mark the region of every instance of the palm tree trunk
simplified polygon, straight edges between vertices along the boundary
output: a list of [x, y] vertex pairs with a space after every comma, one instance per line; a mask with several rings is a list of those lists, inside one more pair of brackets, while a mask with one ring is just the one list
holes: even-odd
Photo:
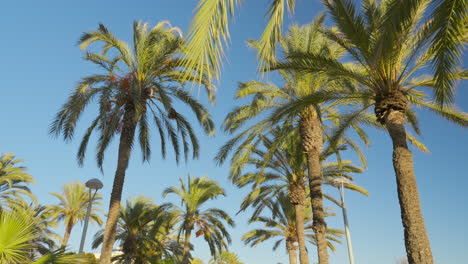
[[134, 107], [129, 103], [125, 108], [125, 112], [123, 120], [123, 125], [120, 138], [118, 157], [118, 162], [111, 195], [108, 216], [104, 234], [103, 245], [101, 251], [100, 264], [111, 264], [112, 249], [115, 241], [117, 221], [119, 217], [122, 193], [126, 170], [128, 166], [136, 127], [135, 112]]
[[296, 221], [296, 229], [298, 240], [299, 248], [300, 260], [300, 264], [309, 264], [309, 261], [305, 243], [304, 219], [304, 205], [302, 204], [295, 204], [294, 207], [295, 207]]
[[407, 137], [404, 125], [405, 119], [404, 113], [400, 111], [389, 110], [389, 114], [385, 119], [385, 125], [391, 137], [393, 145], [393, 164], [396, 175], [397, 183], [397, 188], [401, 212], [402, 221], [404, 229], [405, 243], [409, 264], [433, 264], [433, 259], [429, 239], [427, 234], [420, 204], [418, 191], [413, 166], [413, 156], [407, 145]]
[[304, 206], [306, 203], [307, 194], [306, 193], [306, 188], [305, 188], [302, 175], [298, 175], [298, 179], [297, 180], [289, 184], [288, 189], [288, 194], [291, 202], [294, 206], [295, 212], [295, 218], [296, 216], [295, 222], [296, 232], [299, 246], [300, 262], [302, 264], [309, 264], [308, 254], [307, 253], [305, 240], [304, 219]]
[[190, 264], [190, 243], [191, 233], [193, 226], [189, 226], [186, 231], [185, 234], [184, 242], [183, 253], [182, 264]]
[[323, 206], [322, 177], [321, 173], [320, 156], [322, 149], [323, 142], [322, 135], [321, 123], [314, 108], [310, 107], [307, 112], [308, 112], [307, 116], [301, 118], [300, 125], [300, 131], [304, 150], [306, 154], [308, 170], [308, 175], [310, 192], [311, 204], [313, 216], [313, 229], [315, 233], [317, 241], [317, 247], [319, 264], [328, 264], [328, 257], [326, 235], [327, 228]]
[[286, 244], [287, 249], [289, 257], [289, 263], [291, 264], [295, 264], [297, 263], [296, 258], [296, 254], [297, 250], [296, 246], [295, 248], [292, 241], [287, 241]]
[[72, 230], [74, 226], [74, 223], [72, 219], [71, 219], [67, 222], [65, 231], [63, 240], [61, 245], [62, 247], [66, 247], [67, 244]]

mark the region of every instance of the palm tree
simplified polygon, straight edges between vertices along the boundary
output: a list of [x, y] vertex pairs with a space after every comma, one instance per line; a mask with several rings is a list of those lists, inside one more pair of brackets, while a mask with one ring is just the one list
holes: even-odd
[[[171, 235], [177, 222], [175, 214], [168, 210], [170, 206], [166, 205], [159, 206], [153, 203], [151, 199], [141, 196], [131, 200], [127, 200], [126, 205], [121, 207], [119, 222], [117, 228], [116, 241], [119, 242], [122, 253], [112, 259], [118, 263], [130, 263], [141, 264], [150, 263], [151, 259], [158, 259], [160, 262], [163, 258], [168, 259], [175, 257], [182, 252], [182, 248], [176, 241], [171, 238]], [[92, 247], [95, 248], [99, 247], [103, 242], [104, 230], [101, 230], [95, 235]]]
[[[266, 162], [273, 156], [274, 150], [295, 134], [300, 136], [302, 149], [306, 156], [311, 203], [318, 243], [317, 247], [320, 263], [328, 263], [328, 257], [327, 246], [325, 236], [327, 230], [323, 207], [322, 177], [320, 169], [320, 157], [323, 147], [324, 138], [330, 137], [332, 149], [341, 136], [332, 136], [343, 129], [341, 128], [328, 135], [328, 130], [341, 120], [347, 120], [347, 126], [354, 128], [364, 142], [369, 143], [366, 134], [360, 127], [360, 123], [374, 124], [374, 118], [364, 111], [360, 111], [343, 114], [338, 111], [339, 106], [350, 106], [346, 100], [333, 100], [337, 95], [354, 89], [353, 85], [340, 78], [331, 78], [323, 73], [307, 74], [294, 70], [279, 72], [284, 80], [284, 85], [280, 87], [270, 84], [255, 82], [241, 83], [236, 96], [238, 98], [252, 97], [251, 102], [236, 108], [228, 115], [224, 124], [225, 130], [232, 134], [252, 119], [260, 116], [262, 120], [244, 129], [225, 144], [218, 153], [217, 159], [221, 164], [226, 159], [229, 153], [233, 151], [233, 161], [241, 161], [246, 160], [256, 145], [262, 141], [262, 135], [269, 134], [280, 124], [281, 130], [269, 150], [263, 157]], [[285, 55], [298, 52], [319, 53], [323, 56], [338, 59], [343, 53], [337, 44], [331, 44], [319, 31], [322, 27], [324, 17], [320, 16], [310, 25], [302, 27], [295, 26], [291, 27], [282, 44]], [[240, 162], [233, 162], [231, 166], [233, 178], [239, 173], [241, 166]], [[352, 148], [357, 149], [357, 145], [346, 136], [341, 139]], [[235, 145], [240, 145], [236, 150]]]
[[24, 202], [24, 195], [34, 201], [35, 201], [35, 197], [27, 186], [27, 184], [35, 182], [32, 176], [25, 172], [26, 168], [22, 166], [16, 165], [24, 161], [20, 159], [16, 159], [14, 154], [10, 153], [7, 153], [0, 156], [0, 208], [7, 205], [11, 206], [15, 206]]
[[[267, 240], [276, 239], [272, 250], [276, 250], [284, 241], [289, 256], [290, 264], [296, 264], [296, 255], [297, 247], [296, 243], [298, 240], [295, 221], [297, 219], [294, 208], [290, 202], [290, 200], [285, 193], [280, 193], [273, 199], [269, 199], [264, 201], [271, 214], [271, 217], [255, 216], [250, 219], [249, 224], [258, 223], [263, 225], [263, 228], [255, 229], [245, 234], [242, 239], [246, 243], [253, 247]], [[305, 210], [304, 219], [307, 241], [316, 245], [316, 240], [311, 223], [312, 218], [310, 214], [310, 210]], [[339, 242], [339, 238], [343, 235], [341, 231], [332, 229], [328, 229], [326, 238], [327, 240], [327, 245], [333, 252], [335, 249], [333, 242]]]
[[[363, 110], [374, 104], [375, 117], [386, 129], [392, 139], [393, 147], [393, 163], [396, 175], [398, 192], [405, 235], [405, 244], [410, 263], [433, 263], [432, 253], [421, 210], [413, 166], [413, 157], [406, 141], [413, 139], [405, 128], [405, 123], [412, 125], [416, 133], [420, 133], [417, 117], [411, 106], [420, 107], [430, 110], [447, 119], [464, 127], [468, 126], [468, 116], [460, 112], [453, 106], [440, 106], [431, 101], [426, 94], [417, 88], [423, 87], [438, 90], [436, 79], [429, 75], [415, 76], [430, 63], [433, 53], [426, 45], [432, 39], [431, 20], [424, 20], [429, 1], [422, 1], [408, 9], [402, 7], [404, 1], [394, 1], [378, 3], [371, 1], [363, 1], [362, 12], [358, 11], [354, 3], [348, 0], [325, 1], [326, 6], [337, 26], [339, 31], [322, 30], [326, 36], [344, 48], [356, 64], [343, 63], [335, 58], [327, 57], [317, 54], [300, 52], [289, 56], [287, 62], [278, 64], [278, 68], [301, 70], [305, 73], [325, 72], [330, 75], [340, 78], [345, 77], [362, 87], [361, 92], [344, 95], [340, 98], [360, 97], [363, 101]], [[459, 71], [449, 76], [452, 80], [467, 78], [467, 71]]]
[[[77, 182], [73, 182], [69, 184], [64, 184], [62, 187], [62, 193], [49, 193], [59, 200], [59, 203], [54, 205], [50, 205], [48, 209], [49, 212], [54, 219], [58, 221], [64, 221], [65, 227], [65, 232], [61, 243], [63, 247], [66, 246], [73, 228], [78, 222], [84, 221], [87, 211], [89, 200], [88, 190], [84, 184]], [[98, 213], [103, 211], [98, 207], [103, 205], [100, 201], [103, 197], [99, 194], [96, 195], [92, 202], [92, 210], [90, 214], [90, 221], [99, 225], [102, 225], [102, 220]]]
[[[431, 39], [431, 52], [434, 56], [431, 62], [434, 73], [436, 101], [440, 104], [453, 102], [455, 83], [453, 76], [457, 74], [457, 68], [460, 64], [466, 39], [468, 18], [467, 6], [464, 0], [389, 0], [384, 3], [395, 11], [392, 16], [388, 16], [385, 24], [390, 27], [399, 28], [399, 23], [405, 23], [405, 19], [415, 13], [421, 4], [426, 5], [430, 4], [433, 11], [430, 17], [432, 21], [427, 25], [425, 34]], [[209, 78], [219, 78], [225, 48], [230, 37], [229, 18], [234, 16], [236, 6], [241, 4], [243, 0], [200, 0], [187, 37], [188, 41], [188, 53], [190, 60], [185, 61], [183, 65], [191, 65], [198, 73], [206, 73]], [[273, 0], [267, 10], [268, 22], [260, 38], [260, 69], [269, 67], [268, 62], [273, 61], [275, 57], [277, 42], [281, 41], [282, 33], [282, 26], [286, 11], [293, 14], [296, 4], [296, 0]], [[341, 0], [337, 6], [331, 6], [337, 11], [343, 7], [349, 9], [351, 1], [347, 0]], [[365, 9], [375, 7], [378, 1], [374, 0], [362, 0]], [[322, 1], [327, 5], [335, 1], [329, 0]]]
[[244, 263], [240, 261], [238, 256], [235, 253], [227, 251], [222, 251], [220, 254], [212, 258], [209, 262], [209, 264], [244, 264]]
[[26, 210], [16, 206], [15, 209], [7, 210], [0, 210], [0, 240], [0, 264], [7, 264], [19, 263], [32, 264], [39, 264], [86, 263], [80, 256], [67, 253], [64, 248], [56, 250], [48, 250], [44, 252], [37, 251], [41, 246], [42, 238], [45, 234], [43, 228], [42, 220], [40, 216], [41, 213], [30, 209]]
[[[104, 43], [101, 55], [87, 51], [85, 59], [103, 68], [105, 72], [83, 78], [56, 116], [51, 126], [51, 133], [58, 135], [62, 134], [65, 140], [72, 140], [75, 130], [76, 124], [86, 106], [96, 98], [99, 108], [99, 113], [85, 133], [78, 152], [78, 163], [83, 163], [88, 142], [93, 131], [97, 130], [99, 134], [97, 149], [97, 164], [102, 168], [105, 151], [116, 134], [120, 134], [118, 158], [102, 249], [101, 263], [109, 264], [115, 237], [115, 232], [120, 210], [121, 197], [126, 170], [128, 166], [137, 127], [138, 127], [138, 141], [142, 151], [144, 161], [149, 161], [151, 152], [150, 143], [150, 120], [154, 121], [160, 139], [162, 158], [166, 156], [166, 143], [169, 139], [179, 162], [181, 147], [187, 161], [191, 144], [193, 159], [199, 156], [199, 143], [190, 123], [181, 112], [186, 110], [176, 110], [175, 101], [187, 106], [195, 115], [199, 124], [203, 127], [205, 133], [210, 134], [214, 127], [207, 110], [195, 99], [182, 89], [189, 75], [191, 79], [200, 79], [190, 68], [179, 67], [181, 53], [184, 48], [179, 29], [171, 26], [168, 22], [161, 22], [149, 30], [147, 24], [135, 22], [133, 28], [133, 49], [126, 43], [116, 38], [103, 24], [97, 30], [83, 34], [79, 42], [82, 50], [96, 42]], [[115, 57], [109, 58], [109, 49], [115, 50]], [[207, 88], [211, 85], [204, 82]]]
[[213, 256], [227, 248], [227, 243], [231, 243], [231, 239], [230, 235], [227, 231], [224, 222], [233, 228], [234, 222], [227, 213], [220, 209], [216, 208], [211, 208], [202, 210], [202, 208], [208, 200], [217, 198], [219, 196], [225, 196], [225, 192], [223, 188], [219, 186], [217, 182], [211, 180], [206, 177], [193, 178], [188, 174], [186, 183], [180, 177], [180, 187], [169, 187], [163, 191], [163, 198], [172, 193], [178, 196], [181, 200], [182, 208], [175, 206], [179, 218], [182, 223], [180, 227], [179, 236], [184, 235], [184, 242], [182, 264], [190, 264], [190, 243], [192, 231], [197, 227], [196, 236], [202, 236], [209, 245], [210, 251]]
[[[251, 184], [252, 188], [250, 192], [244, 199], [241, 205], [241, 211], [246, 210], [248, 206], [255, 208], [254, 217], [258, 216], [261, 212], [268, 204], [263, 202], [274, 198], [280, 193], [287, 193], [291, 203], [294, 207], [296, 216], [295, 227], [297, 234], [300, 257], [300, 263], [303, 264], [309, 261], [305, 244], [304, 219], [304, 209], [309, 206], [306, 198], [308, 194], [307, 189], [304, 183], [306, 178], [306, 164], [305, 157], [300, 144], [300, 138], [297, 136], [288, 140], [278, 148], [274, 148], [272, 158], [267, 161], [262, 160], [273, 144], [274, 137], [280, 130], [279, 128], [273, 132], [273, 139], [269, 138], [265, 136], [262, 143], [253, 150], [249, 159], [240, 161], [234, 160], [233, 163], [239, 164], [242, 169], [247, 165], [255, 166], [255, 170], [249, 170], [231, 178], [232, 182], [241, 188]], [[332, 151], [329, 145], [325, 144], [327, 153], [322, 153], [321, 160], [322, 172], [324, 179], [331, 179], [338, 176], [343, 176], [351, 178], [350, 173], [362, 173], [362, 169], [353, 165], [350, 161], [330, 162], [325, 161], [331, 154], [335, 154], [337, 151]], [[367, 195], [367, 191], [354, 185], [349, 185], [348, 188], [355, 190]], [[333, 198], [328, 195], [324, 194], [325, 197], [335, 202]], [[339, 147], [336, 149], [345, 149], [345, 145]]]

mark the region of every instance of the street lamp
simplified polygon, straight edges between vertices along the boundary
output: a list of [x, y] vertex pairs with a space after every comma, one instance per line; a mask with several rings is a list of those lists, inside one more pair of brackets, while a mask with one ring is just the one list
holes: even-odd
[[354, 264], [354, 259], [352, 246], [351, 239], [348, 222], [345, 204], [344, 197], [344, 186], [352, 183], [351, 182], [350, 180], [344, 177], [337, 177], [331, 180], [332, 187], [333, 186], [339, 189], [341, 200], [341, 205], [343, 216], [345, 229], [345, 233], [347, 241], [348, 252], [350, 263], [350, 264]]
[[[98, 179], [94, 178], [89, 180], [85, 183], [86, 186], [89, 190], [89, 197], [87, 211], [84, 224], [82, 236], [79, 249], [79, 253], [83, 252], [84, 243], [86, 238], [87, 229], [92, 206], [92, 203], [97, 193], [97, 191], [103, 187], [103, 183]], [[92, 190], [95, 190], [93, 196], [92, 194]]]

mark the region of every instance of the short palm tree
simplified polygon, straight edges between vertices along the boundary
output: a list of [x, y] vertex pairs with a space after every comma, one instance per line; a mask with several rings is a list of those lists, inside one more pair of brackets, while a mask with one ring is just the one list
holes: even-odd
[[16, 207], [15, 209], [7, 210], [0, 210], [0, 240], [0, 264], [7, 264], [19, 263], [30, 264], [46, 264], [81, 263], [86, 263], [84, 259], [76, 255], [67, 253], [64, 248], [53, 250], [37, 251], [37, 249], [42, 247], [43, 237], [45, 234], [43, 228], [42, 220], [40, 216], [41, 213], [34, 210], [27, 210]]
[[[123, 253], [113, 258], [113, 261], [117, 263], [132, 263], [139, 264], [154, 263], [150, 261], [166, 259], [170, 259], [182, 253], [182, 248], [176, 241], [171, 238], [171, 235], [177, 222], [175, 214], [168, 210], [169, 206], [165, 205], [157, 206], [151, 199], [141, 196], [131, 200], [127, 200], [126, 205], [121, 207], [119, 222], [117, 228], [116, 240], [119, 244], [122, 252]], [[95, 235], [92, 247], [95, 248], [99, 247], [103, 242], [104, 230], [101, 230]]]
[[[109, 264], [119, 215], [121, 199], [126, 170], [128, 166], [137, 128], [138, 130], [137, 138], [143, 154], [143, 160], [148, 161], [151, 153], [150, 140], [150, 121], [154, 121], [155, 126], [160, 137], [161, 152], [164, 159], [166, 152], [166, 144], [169, 139], [175, 151], [177, 162], [182, 148], [186, 159], [188, 159], [191, 144], [193, 159], [199, 156], [199, 143], [190, 123], [182, 113], [185, 111], [194, 113], [198, 122], [203, 128], [206, 134], [213, 132], [213, 124], [207, 110], [195, 99], [182, 88], [188, 79], [199, 79], [191, 69], [180, 67], [180, 56], [184, 46], [179, 29], [171, 26], [168, 22], [162, 22], [149, 29], [147, 24], [135, 22], [133, 28], [133, 48], [123, 41], [115, 37], [103, 24], [97, 30], [83, 34], [79, 42], [82, 49], [98, 41], [104, 44], [101, 54], [87, 52], [85, 59], [103, 68], [103, 73], [91, 75], [83, 78], [56, 116], [51, 126], [51, 134], [63, 136], [65, 140], [72, 140], [76, 125], [83, 111], [92, 101], [97, 102], [99, 109], [97, 116], [91, 123], [84, 136], [78, 152], [78, 162], [82, 164], [91, 134], [97, 130], [99, 137], [97, 147], [97, 160], [99, 167], [102, 167], [105, 152], [115, 135], [120, 135], [117, 166], [110, 200], [109, 209], [101, 255], [101, 263]], [[183, 105], [187, 106], [191, 111], [184, 110]], [[112, 58], [109, 54], [116, 54]], [[210, 83], [203, 83], [208, 87]]]
[[[356, 144], [347, 137], [333, 136], [336, 132], [328, 131], [342, 120], [347, 120], [346, 126], [354, 129], [365, 143], [369, 141], [361, 127], [362, 123], [373, 124], [375, 119], [364, 110], [344, 114], [339, 111], [340, 107], [353, 107], [345, 100], [334, 100], [337, 94], [354, 90], [353, 85], [339, 78], [331, 78], [324, 73], [308, 74], [293, 70], [279, 72], [285, 83], [281, 86], [256, 82], [241, 83], [236, 95], [237, 99], [250, 97], [251, 101], [233, 110], [226, 118], [224, 125], [225, 130], [230, 133], [239, 132], [220, 149], [217, 158], [219, 162], [224, 162], [228, 155], [232, 153], [231, 175], [235, 177], [239, 172], [243, 161], [247, 160], [250, 154], [262, 140], [263, 135], [269, 134], [279, 126], [281, 130], [264, 157], [267, 163], [277, 148], [294, 135], [300, 135], [300, 144], [305, 155], [308, 172], [308, 182], [314, 221], [314, 229], [317, 235], [318, 244], [317, 248], [320, 263], [328, 263], [327, 244], [325, 238], [327, 228], [323, 207], [322, 177], [320, 169], [320, 158], [323, 148], [324, 138], [330, 137], [334, 143], [340, 138], [351, 147], [357, 149]], [[310, 25], [302, 27], [292, 26], [281, 46], [286, 56], [300, 51], [304, 52], [317, 53], [330, 58], [339, 59], [343, 53], [342, 49], [336, 44], [332, 44], [319, 31], [322, 27], [324, 17], [320, 16]], [[259, 117], [260, 121], [244, 128], [249, 121]]]
[[244, 263], [240, 261], [238, 255], [232, 252], [228, 251], [222, 251], [220, 254], [212, 258], [209, 262], [209, 264], [244, 264]]
[[[69, 184], [64, 184], [62, 187], [62, 193], [49, 193], [59, 200], [58, 204], [51, 205], [47, 208], [49, 213], [56, 221], [64, 221], [65, 227], [65, 232], [61, 243], [63, 247], [66, 246], [73, 228], [78, 222], [84, 221], [86, 215], [89, 202], [89, 197], [88, 190], [84, 184], [77, 182], [73, 182]], [[96, 223], [99, 225], [103, 224], [101, 218], [97, 213], [103, 211], [98, 207], [103, 205], [100, 201], [103, 197], [97, 193], [92, 202], [92, 210], [90, 214], [90, 219], [91, 223]]]
[[[288, 69], [301, 70], [305, 73], [323, 73], [340, 78], [346, 78], [362, 87], [361, 92], [345, 95], [341, 98], [361, 97], [364, 110], [373, 105], [377, 120], [385, 127], [393, 142], [393, 163], [397, 179], [398, 192], [405, 235], [405, 242], [409, 263], [433, 263], [432, 253], [421, 210], [413, 166], [413, 157], [407, 143], [410, 138], [404, 124], [409, 122], [419, 134], [418, 120], [412, 106], [425, 108], [447, 119], [464, 127], [468, 127], [468, 116], [450, 105], [442, 107], [431, 101], [427, 95], [418, 88], [424, 87], [435, 90], [438, 95], [443, 87], [438, 87], [438, 80], [429, 75], [418, 75], [431, 61], [434, 55], [427, 44], [433, 37], [432, 20], [425, 20], [427, 7], [430, 1], [383, 1], [379, 3], [372, 1], [363, 1], [362, 12], [358, 11], [354, 3], [348, 0], [324, 1], [339, 31], [321, 30], [325, 35], [346, 50], [355, 63], [344, 63], [337, 59], [308, 52], [300, 52], [288, 55], [288, 62], [277, 64], [279, 69]], [[453, 80], [467, 78], [467, 71], [458, 71], [446, 77]]]
[[164, 197], [170, 194], [176, 194], [181, 200], [182, 207], [181, 208], [174, 205], [181, 223], [179, 230], [179, 236], [184, 235], [184, 244], [182, 262], [184, 264], [190, 264], [190, 244], [192, 231], [196, 228], [196, 236], [202, 236], [209, 245], [210, 251], [213, 256], [227, 248], [227, 244], [231, 242], [231, 237], [226, 228], [225, 223], [232, 227], [234, 226], [234, 222], [227, 213], [220, 209], [216, 208], [212, 208], [204, 209], [202, 208], [208, 200], [216, 198], [220, 196], [225, 196], [225, 192], [223, 188], [219, 186], [217, 182], [209, 179], [206, 176], [198, 178], [192, 178], [189, 174], [185, 183], [183, 179], [180, 179], [180, 187], [170, 187], [164, 190], [163, 195]]
[[6, 206], [6, 205], [13, 206], [20, 204], [24, 201], [24, 197], [27, 197], [35, 201], [35, 197], [31, 192], [27, 185], [35, 182], [32, 176], [26, 173], [26, 168], [22, 166], [18, 166], [18, 164], [24, 161], [20, 159], [16, 159], [14, 154], [10, 153], [7, 153], [0, 156], [0, 208]]
[[[262, 224], [263, 228], [254, 229], [245, 234], [242, 239], [247, 244], [253, 247], [258, 245], [267, 240], [276, 239], [273, 248], [274, 251], [283, 243], [285, 242], [287, 252], [289, 256], [290, 264], [296, 264], [296, 257], [297, 247], [296, 243], [298, 240], [295, 222], [297, 218], [295, 212], [294, 206], [290, 202], [290, 198], [284, 193], [280, 193], [274, 198], [268, 199], [264, 201], [267, 205], [266, 207], [271, 212], [271, 217], [257, 216], [250, 219], [249, 223], [253, 224], [255, 223]], [[308, 242], [316, 244], [316, 238], [312, 230], [310, 210], [307, 208], [304, 212], [304, 223], [306, 223], [305, 230]], [[328, 228], [326, 237], [327, 241], [327, 246], [334, 251], [335, 249], [333, 242], [339, 242], [339, 238], [343, 235], [341, 231]]]

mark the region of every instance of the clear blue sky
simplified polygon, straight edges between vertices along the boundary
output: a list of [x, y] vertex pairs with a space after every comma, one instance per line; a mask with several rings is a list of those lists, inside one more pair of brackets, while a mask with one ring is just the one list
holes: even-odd
[[[92, 30], [101, 22], [121, 38], [130, 40], [132, 20], [143, 20], [153, 24], [165, 19], [186, 31], [197, 1], [189, 0], [79, 1], [26, 1], [3, 1], [0, 5], [0, 64], [1, 98], [0, 109], [2, 124], [0, 131], [0, 153], [12, 152], [25, 161], [25, 165], [38, 182], [32, 188], [42, 204], [57, 202], [47, 193], [60, 191], [60, 186], [71, 181], [82, 181], [95, 177], [103, 181], [106, 206], [111, 188], [116, 160], [116, 144], [112, 145], [107, 153], [103, 174], [96, 168], [92, 146], [84, 167], [78, 168], [75, 158], [79, 138], [68, 144], [48, 136], [48, 127], [53, 116], [80, 78], [98, 70], [81, 59], [83, 54], [75, 44], [82, 32]], [[468, 137], [466, 131], [426, 112], [421, 112], [421, 124], [424, 135], [422, 139], [431, 150], [432, 154], [424, 154], [415, 150], [415, 167], [425, 219], [435, 258], [437, 263], [451, 264], [468, 263], [466, 252], [468, 243], [467, 177]], [[347, 203], [357, 264], [393, 264], [395, 260], [405, 255], [403, 235], [391, 157], [391, 144], [387, 134], [370, 130], [372, 145], [366, 152], [370, 169], [356, 177], [356, 182], [371, 191], [369, 198], [347, 192]], [[208, 138], [200, 135], [202, 150], [201, 159], [177, 166], [171, 156], [164, 162], [157, 153], [159, 146], [154, 146], [154, 154], [150, 164], [142, 164], [139, 151], [134, 151], [124, 188], [123, 198], [141, 195], [152, 197], [156, 203], [163, 203], [161, 193], [164, 188], [178, 183], [178, 178], [189, 173], [195, 176], [206, 174], [220, 182], [227, 190], [229, 196], [212, 202], [211, 206], [221, 206], [234, 215], [245, 192], [237, 189], [227, 181], [228, 166], [217, 167], [212, 160], [215, 153], [228, 137], [218, 130], [216, 137]], [[232, 43], [219, 87], [218, 102], [210, 110], [218, 126], [237, 102], [232, 99], [237, 82], [257, 79], [255, 54], [246, 47], [244, 41], [250, 38], [258, 38], [265, 23], [264, 14], [268, 1], [248, 0], [239, 10], [232, 27]], [[284, 247], [273, 252], [269, 243], [253, 248], [244, 246], [239, 237], [250, 229], [246, 224], [247, 214], [234, 216], [238, 226], [230, 231], [234, 241], [230, 248], [247, 264], [288, 263]], [[292, 21], [306, 23], [322, 10], [318, 0], [301, 0]], [[194, 239], [196, 256], [208, 261], [209, 252], [202, 238]], [[347, 263], [347, 254], [344, 242], [331, 257], [331, 263]], [[468, 111], [468, 90], [463, 88], [458, 91], [458, 105]], [[76, 251], [81, 233], [81, 225], [77, 225], [71, 237], [71, 245]], [[334, 208], [338, 215], [328, 221], [330, 227], [341, 228], [342, 224], [340, 211]], [[91, 115], [87, 113], [77, 131], [77, 136], [82, 136], [84, 126]], [[91, 227], [88, 235], [86, 250], [97, 227]], [[316, 260], [315, 248], [310, 247], [311, 260]], [[336, 196], [336, 190], [326, 190]]]

